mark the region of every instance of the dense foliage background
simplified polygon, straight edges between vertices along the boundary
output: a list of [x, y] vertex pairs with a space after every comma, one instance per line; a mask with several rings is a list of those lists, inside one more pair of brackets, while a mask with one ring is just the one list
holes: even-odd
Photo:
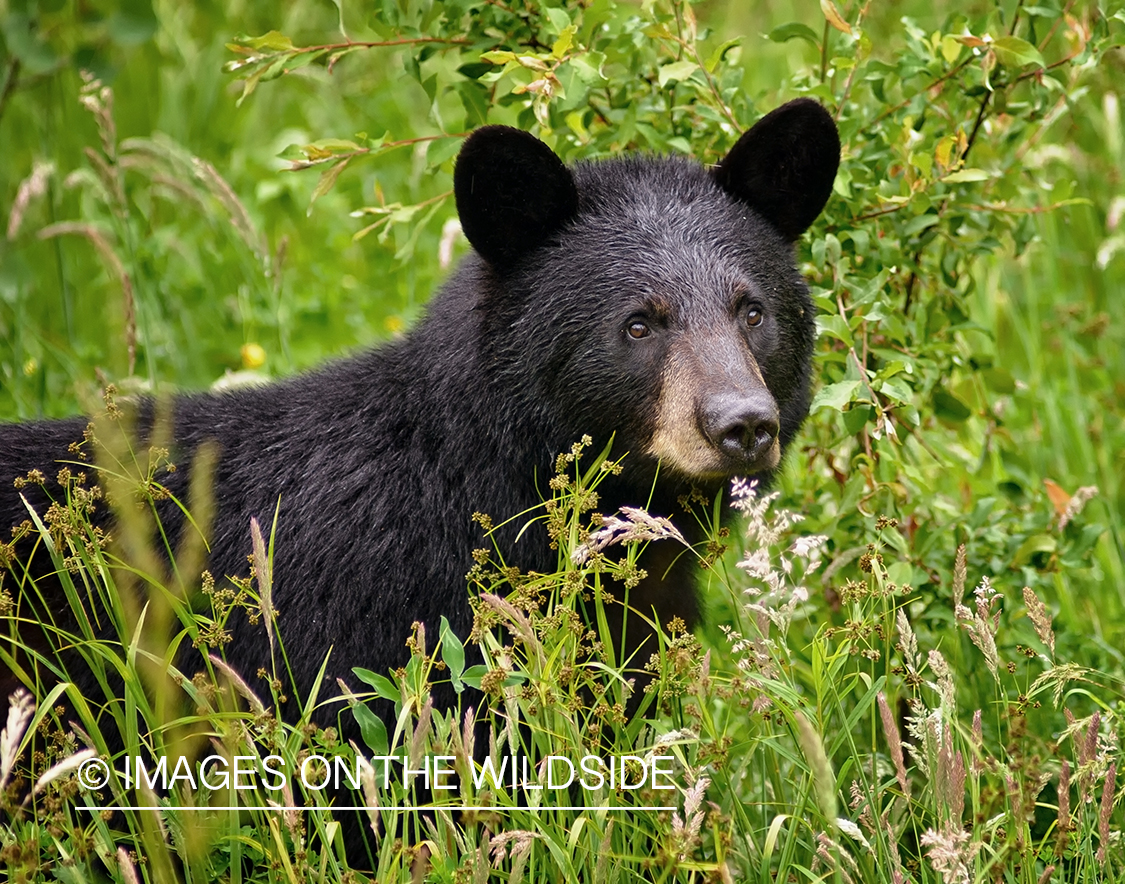
[[[970, 874], [985, 880], [1053, 880], [1115, 880], [1123, 871], [1094, 852], [1120, 843], [1121, 808], [1110, 822], [1125, 686], [1125, 325], [1116, 293], [1125, 288], [1125, 133], [1118, 92], [1125, 79], [1125, 15], [1117, 2], [812, 4], [589, 1], [573, 7], [542, 2], [206, 3], [0, 2], [0, 298], [0, 418], [21, 420], [89, 409], [107, 380], [125, 390], [204, 387], [288, 374], [408, 329], [466, 245], [453, 224], [452, 165], [463, 133], [486, 121], [532, 129], [568, 161], [634, 150], [687, 153], [714, 163], [759, 115], [794, 95], [814, 95], [836, 115], [846, 150], [832, 201], [799, 249], [821, 311], [817, 373], [823, 387], [779, 484], [782, 505], [805, 516], [801, 532], [825, 535], [825, 568], [808, 579], [810, 597], [787, 612], [787, 663], [822, 736], [855, 731], [871, 756], [831, 739], [841, 817], [857, 767], [892, 769], [875, 695], [883, 691], [907, 715], [934, 679], [895, 620], [900, 607], [925, 648], [939, 649], [955, 674], [961, 718], [945, 703], [946, 722], [970, 745], [972, 711], [984, 708], [984, 738], [1004, 766], [997, 793], [974, 795], [973, 843], [988, 843]], [[751, 867], [764, 876], [817, 865], [815, 826], [774, 854], [776, 813], [801, 815], [803, 806], [743, 795], [749, 845], [706, 841], [698, 875]], [[1081, 727], [1099, 736], [1099, 751], [1077, 751], [1075, 764], [1110, 790], [1090, 798], [1088, 855], [1047, 842], [1035, 800], [1057, 812], [1058, 758]], [[742, 598], [712, 582], [703, 647], [731, 656], [723, 626], [740, 622]], [[939, 860], [902, 865], [883, 843], [863, 861], [919, 881], [943, 874]], [[904, 854], [920, 857], [927, 827], [940, 834], [947, 809], [898, 828]], [[956, 611], [950, 596], [985, 579], [984, 609]], [[748, 758], [764, 732], [731, 728], [732, 755]], [[1027, 586], [1055, 620], [1049, 646], [1041, 612], [1022, 589]], [[817, 819], [831, 832], [836, 820], [821, 800]], [[837, 862], [835, 875], [875, 875]], [[805, 726], [782, 715], [797, 738]]]

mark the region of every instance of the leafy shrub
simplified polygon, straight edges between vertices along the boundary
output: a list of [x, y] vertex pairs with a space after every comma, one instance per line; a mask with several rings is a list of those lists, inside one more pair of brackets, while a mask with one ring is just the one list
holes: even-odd
[[[121, 138], [111, 92], [63, 79], [63, 93], [92, 116], [89, 158], [34, 167], [22, 141], [0, 279], [4, 410], [18, 416], [71, 409], [76, 376], [89, 388], [102, 340], [120, 341], [107, 375], [131, 388], [213, 380], [226, 368], [278, 372], [316, 358], [301, 329], [328, 329], [345, 344], [360, 330], [394, 333], [458, 242], [447, 190], [461, 133], [485, 121], [532, 128], [568, 161], [639, 150], [683, 152], [714, 162], [779, 93], [813, 95], [835, 113], [846, 149], [832, 202], [800, 248], [819, 305], [821, 392], [779, 488], [805, 536], [758, 493], [741, 497], [753, 536], [714, 536], [699, 556], [712, 610], [701, 637], [670, 629], [655, 661], [615, 661], [604, 633], [606, 594], [622, 598], [636, 566], [636, 544], [595, 550], [602, 525], [588, 521], [601, 463], [565, 462], [547, 523], [561, 550], [557, 575], [521, 575], [485, 552], [473, 570], [483, 668], [467, 666], [456, 637], [414, 635], [410, 662], [399, 674], [357, 673], [371, 693], [345, 695], [363, 729], [366, 754], [455, 755], [466, 804], [487, 798], [494, 810], [467, 814], [400, 810], [425, 796], [396, 780], [388, 794], [362, 792], [383, 834], [371, 858], [380, 880], [425, 873], [435, 880], [544, 878], [696, 880], [833, 876], [840, 881], [1099, 881], [1120, 878], [1121, 642], [1125, 608], [1120, 476], [1122, 335], [1108, 302], [1121, 282], [1122, 130], [1117, 100], [1123, 15], [1119, 6], [999, 5], [943, 17], [922, 7], [900, 22], [878, 9], [822, 3], [823, 22], [778, 24], [765, 42], [710, 32], [689, 2], [571, 6], [468, 2], [384, 4], [378, 15], [339, 5], [338, 37], [300, 3], [276, 32], [275, 9], [247, 12], [265, 36], [232, 40], [227, 64], [240, 83], [243, 140], [272, 135], [297, 174], [274, 178], [247, 148], [239, 188], [166, 137]], [[291, 770], [311, 754], [345, 752], [336, 735], [280, 720], [283, 658], [262, 684], [222, 666], [222, 624], [235, 603], [268, 614], [268, 546], [259, 529], [253, 578], [213, 591], [209, 617], [185, 603], [206, 585], [191, 566], [147, 586], [135, 608], [82, 518], [79, 488], [61, 483], [77, 531], [56, 554], [75, 608], [95, 597], [112, 617], [110, 635], [60, 634], [100, 675], [104, 698], [39, 685], [37, 706], [14, 697], [1, 756], [24, 782], [7, 793], [1, 852], [13, 878], [356, 880], [340, 854], [338, 820], [328, 813], [163, 811], [100, 816], [72, 777], [80, 745], [111, 756], [103, 731], [125, 734], [124, 756], [192, 753], [206, 736], [226, 757], [275, 751]], [[426, 704], [430, 686], [445, 679], [486, 688], [492, 736], [524, 755], [672, 753], [675, 811], [648, 811], [664, 795], [605, 789], [589, 800], [628, 812], [521, 807], [519, 790], [474, 791], [465, 709], [443, 713]], [[36, 120], [35, 82], [94, 26], [48, 10], [4, 19], [7, 119]], [[170, 670], [171, 651], [137, 642], [140, 612], [165, 624], [177, 640], [216, 643], [200, 680]], [[359, 312], [335, 292], [335, 281], [371, 270], [350, 238], [378, 257], [387, 298]], [[337, 248], [317, 257], [262, 208], [300, 205]], [[717, 519], [710, 503], [703, 514], [618, 514], [614, 534], [672, 534], [659, 517]], [[21, 641], [18, 600], [35, 594], [15, 565], [2, 596], [12, 641]], [[108, 73], [128, 42], [116, 22], [95, 66]], [[311, 90], [332, 112], [308, 108], [297, 123], [283, 96]], [[160, 490], [149, 458], [133, 479], [143, 500]], [[396, 703], [396, 727], [388, 732], [363, 701]], [[191, 803], [190, 789], [174, 788], [157, 800], [169, 808]], [[115, 310], [110, 319], [72, 283], [78, 278]], [[753, 68], [760, 55], [772, 74], [767, 98]], [[42, 270], [58, 267], [60, 312]], [[119, 793], [118, 806], [150, 804], [155, 796]], [[222, 279], [222, 315], [209, 299], [213, 279]], [[307, 713], [327, 697], [287, 698]], [[64, 698], [81, 730], [52, 710]], [[28, 530], [54, 539], [45, 516]], [[327, 801], [316, 789], [285, 800]]]

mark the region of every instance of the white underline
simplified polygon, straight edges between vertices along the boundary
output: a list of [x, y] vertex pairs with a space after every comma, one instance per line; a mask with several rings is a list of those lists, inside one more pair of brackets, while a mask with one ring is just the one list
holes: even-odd
[[376, 808], [361, 806], [342, 806], [318, 807], [296, 806], [227, 806], [217, 807], [205, 806], [125, 806], [87, 807], [92, 811], [102, 812], [107, 811], [229, 811], [234, 810], [257, 811], [311, 811], [320, 810], [343, 811], [368, 811], [375, 810], [382, 812], [413, 811], [413, 812], [442, 810], [464, 812], [566, 811], [590, 811], [594, 812], [613, 811], [675, 811], [679, 809], [674, 806], [615, 807], [563, 806], [546, 805], [538, 807], [468, 806], [383, 806]]

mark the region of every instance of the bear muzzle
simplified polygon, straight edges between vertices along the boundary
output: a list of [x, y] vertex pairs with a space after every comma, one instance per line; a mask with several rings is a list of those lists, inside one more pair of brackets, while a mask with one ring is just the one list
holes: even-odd
[[765, 389], [739, 393], [724, 393], [712, 396], [703, 403], [700, 410], [700, 428], [704, 436], [728, 461], [731, 473], [771, 470], [776, 467], [780, 457], [779, 432], [779, 411], [773, 398]]
[[747, 383], [733, 384], [726, 377], [703, 379], [688, 371], [669, 371], [666, 375], [648, 454], [660, 460], [665, 467], [685, 477], [703, 480], [725, 479], [736, 475], [749, 476], [771, 472], [780, 464], [779, 409], [768, 389], [749, 373], [743, 380]]

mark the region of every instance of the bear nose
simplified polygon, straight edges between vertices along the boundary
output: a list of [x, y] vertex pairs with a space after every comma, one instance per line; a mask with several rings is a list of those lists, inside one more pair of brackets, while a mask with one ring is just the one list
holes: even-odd
[[705, 434], [714, 446], [727, 455], [738, 460], [753, 461], [766, 454], [773, 445], [779, 431], [779, 419], [776, 404], [766, 391], [755, 391], [748, 394], [726, 394], [713, 397], [705, 409], [703, 420]]

